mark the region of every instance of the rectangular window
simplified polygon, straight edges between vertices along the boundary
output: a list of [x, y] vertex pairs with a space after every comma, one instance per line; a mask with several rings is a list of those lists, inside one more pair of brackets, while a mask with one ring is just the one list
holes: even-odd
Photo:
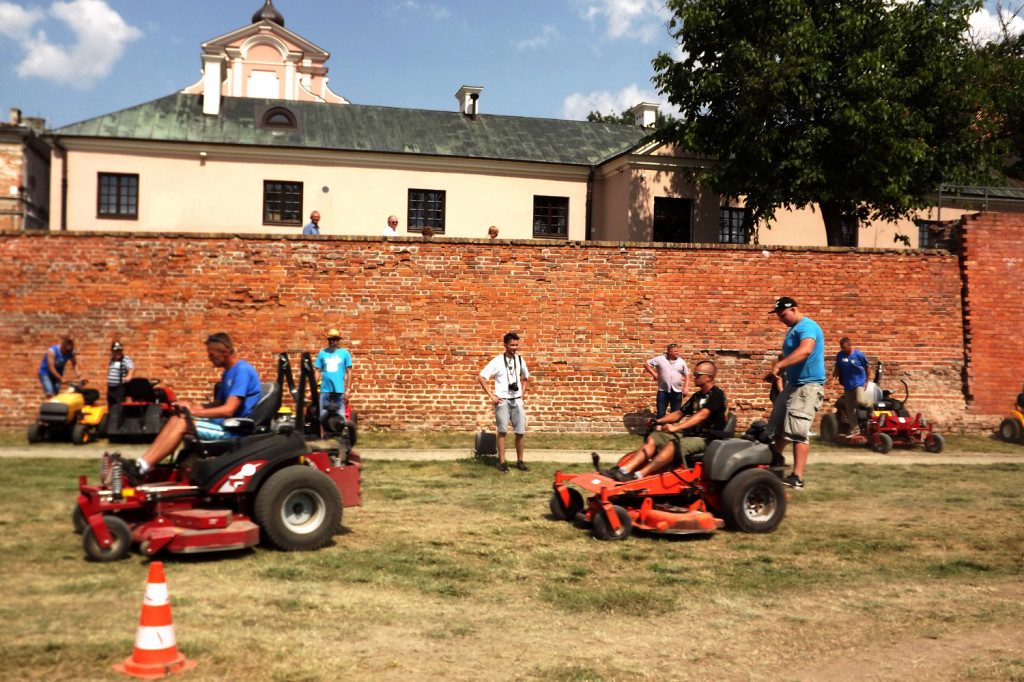
[[918, 223], [918, 248], [924, 249], [927, 248], [935, 248], [935, 239], [931, 230], [932, 226], [936, 225], [937, 221], [919, 220]]
[[139, 178], [138, 174], [126, 174], [104, 173], [100, 172], [98, 176], [98, 194], [97, 217], [102, 218], [138, 220]]
[[439, 190], [409, 189], [408, 194], [408, 205], [407, 228], [410, 233], [421, 233], [424, 227], [430, 226], [435, 235], [445, 233], [445, 213], [446, 191]]
[[537, 238], [568, 239], [568, 215], [569, 199], [564, 197], [540, 196], [535, 194], [534, 199], [533, 224], [533, 236]]
[[299, 182], [273, 181], [264, 181], [263, 210], [263, 223], [273, 225], [302, 225], [302, 205], [303, 183]]
[[688, 199], [661, 197], [655, 197], [652, 231], [652, 240], [656, 242], [681, 243], [693, 243], [693, 201]]
[[841, 246], [850, 247], [858, 247], [858, 230], [859, 224], [856, 219], [845, 219], [841, 222], [840, 229], [840, 234]]
[[723, 206], [720, 209], [719, 243], [734, 244], [741, 244], [746, 243], [746, 238], [743, 225], [746, 214], [746, 208]]

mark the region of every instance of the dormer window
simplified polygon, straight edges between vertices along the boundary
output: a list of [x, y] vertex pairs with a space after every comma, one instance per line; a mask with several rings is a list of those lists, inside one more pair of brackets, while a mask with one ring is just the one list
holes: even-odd
[[295, 115], [287, 109], [280, 107], [275, 107], [266, 111], [262, 118], [261, 127], [271, 129], [281, 129], [294, 130], [298, 127]]

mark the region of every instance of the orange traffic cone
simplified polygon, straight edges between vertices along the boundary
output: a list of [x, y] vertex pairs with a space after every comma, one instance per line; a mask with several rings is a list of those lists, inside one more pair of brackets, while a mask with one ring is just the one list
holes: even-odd
[[198, 664], [186, 659], [184, 655], [178, 652], [162, 562], [153, 562], [151, 565], [133, 652], [123, 663], [114, 665], [113, 670], [144, 679], [159, 679], [168, 674], [192, 668]]

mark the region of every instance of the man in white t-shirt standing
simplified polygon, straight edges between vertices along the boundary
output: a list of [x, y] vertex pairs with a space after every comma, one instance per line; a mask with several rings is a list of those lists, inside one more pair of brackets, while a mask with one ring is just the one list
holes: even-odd
[[660, 419], [666, 414], [680, 410], [683, 397], [688, 394], [690, 385], [690, 374], [686, 363], [679, 355], [678, 344], [673, 343], [668, 345], [665, 354], [644, 361], [644, 369], [655, 378], [658, 383], [658, 390], [656, 400], [657, 410], [656, 419]]
[[[478, 376], [478, 382], [494, 406], [497, 436], [498, 469], [502, 472], [508, 472], [505, 456], [506, 434], [510, 421], [514, 431], [518, 470], [529, 471], [524, 461], [523, 443], [525, 431], [525, 412], [523, 402], [529, 377], [529, 372], [525, 362], [517, 353], [519, 345], [519, 337], [516, 333], [510, 332], [503, 337], [505, 352], [492, 360], [488, 364]], [[494, 390], [490, 389], [489, 382], [492, 378], [494, 382]]]

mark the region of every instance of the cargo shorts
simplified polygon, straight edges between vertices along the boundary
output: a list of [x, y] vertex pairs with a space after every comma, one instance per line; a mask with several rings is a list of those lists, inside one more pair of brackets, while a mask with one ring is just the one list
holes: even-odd
[[820, 384], [809, 383], [800, 385], [787, 385], [775, 401], [767, 429], [769, 433], [795, 443], [807, 443], [811, 427], [815, 414], [822, 405], [824, 398], [824, 387]]

